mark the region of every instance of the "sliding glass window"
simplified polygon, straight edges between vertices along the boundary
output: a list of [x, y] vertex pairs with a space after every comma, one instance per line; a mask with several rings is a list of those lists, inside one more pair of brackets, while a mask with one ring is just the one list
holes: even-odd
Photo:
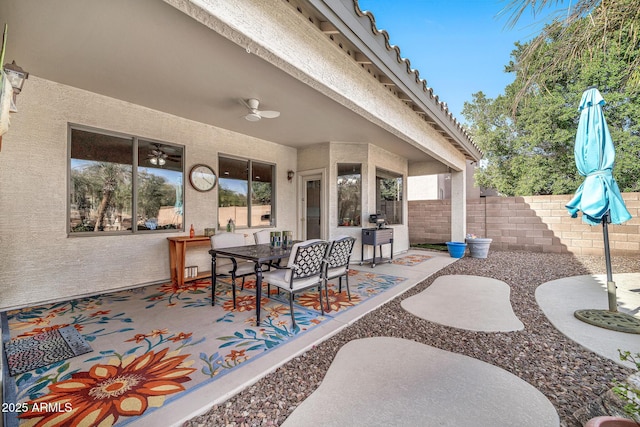
[[183, 167], [184, 147], [142, 139], [132, 136], [111, 134], [105, 131], [98, 131], [72, 126], [70, 130], [70, 138], [69, 228], [70, 235], [94, 235], [100, 233], [126, 233], [163, 230], [183, 230]]
[[361, 215], [362, 185], [361, 164], [344, 164], [338, 163], [337, 168], [338, 206], [338, 226], [361, 226]]
[[218, 227], [224, 229], [230, 220], [234, 221], [235, 226], [243, 228], [252, 227], [266, 227], [275, 225], [274, 199], [275, 187], [275, 165], [250, 160], [219, 156], [219, 184]]
[[403, 180], [402, 175], [392, 172], [377, 168], [376, 171], [376, 212], [384, 214], [388, 224], [402, 224], [403, 214]]

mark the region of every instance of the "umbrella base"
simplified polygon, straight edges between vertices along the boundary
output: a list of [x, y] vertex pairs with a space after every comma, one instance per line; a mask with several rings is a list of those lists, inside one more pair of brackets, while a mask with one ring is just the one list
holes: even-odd
[[588, 309], [586, 310], [578, 310], [574, 312], [574, 316], [580, 320], [589, 324], [615, 331], [636, 334], [640, 334], [640, 320], [628, 314], [620, 312], [616, 312], [605, 310]]

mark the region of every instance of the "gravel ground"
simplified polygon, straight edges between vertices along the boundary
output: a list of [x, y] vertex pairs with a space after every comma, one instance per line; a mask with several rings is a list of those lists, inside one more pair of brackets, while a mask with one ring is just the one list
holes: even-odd
[[[612, 378], [626, 378], [632, 371], [589, 351], [565, 337], [552, 326], [536, 303], [534, 294], [536, 287], [545, 282], [569, 276], [605, 273], [603, 257], [549, 254], [513, 251], [491, 251], [487, 259], [464, 258], [447, 267], [383, 306], [370, 313], [313, 349], [289, 362], [222, 404], [214, 406], [210, 411], [185, 423], [187, 427], [214, 426], [267, 426], [280, 425], [293, 410], [318, 387], [338, 350], [348, 341], [365, 337], [382, 336], [405, 338], [446, 350], [467, 355], [503, 368], [533, 385], [546, 395], [558, 411], [562, 425], [572, 427], [580, 425], [572, 414], [609, 389]], [[422, 291], [430, 285], [436, 277], [450, 274], [466, 274], [496, 278], [511, 285], [511, 299], [514, 310], [525, 326], [524, 331], [503, 333], [486, 333], [461, 330], [440, 325], [415, 317], [402, 309], [399, 302]], [[612, 260], [614, 273], [640, 272], [640, 258], [614, 256]]]

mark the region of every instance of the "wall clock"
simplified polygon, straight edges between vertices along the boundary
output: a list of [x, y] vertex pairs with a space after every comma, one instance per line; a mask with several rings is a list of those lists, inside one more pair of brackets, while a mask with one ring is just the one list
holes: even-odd
[[212, 168], [204, 164], [195, 164], [191, 169], [189, 175], [189, 180], [194, 189], [201, 192], [211, 191], [217, 184], [217, 177], [215, 173]]

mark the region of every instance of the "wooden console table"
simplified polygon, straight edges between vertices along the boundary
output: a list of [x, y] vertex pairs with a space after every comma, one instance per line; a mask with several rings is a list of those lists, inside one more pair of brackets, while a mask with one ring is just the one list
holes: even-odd
[[211, 277], [211, 271], [199, 271], [197, 276], [185, 278], [185, 258], [187, 247], [200, 246], [210, 246], [210, 238], [206, 236], [196, 236], [192, 238], [185, 236], [178, 237], [168, 237], [170, 257], [170, 269], [172, 282], [182, 287], [186, 281], [190, 281]]

